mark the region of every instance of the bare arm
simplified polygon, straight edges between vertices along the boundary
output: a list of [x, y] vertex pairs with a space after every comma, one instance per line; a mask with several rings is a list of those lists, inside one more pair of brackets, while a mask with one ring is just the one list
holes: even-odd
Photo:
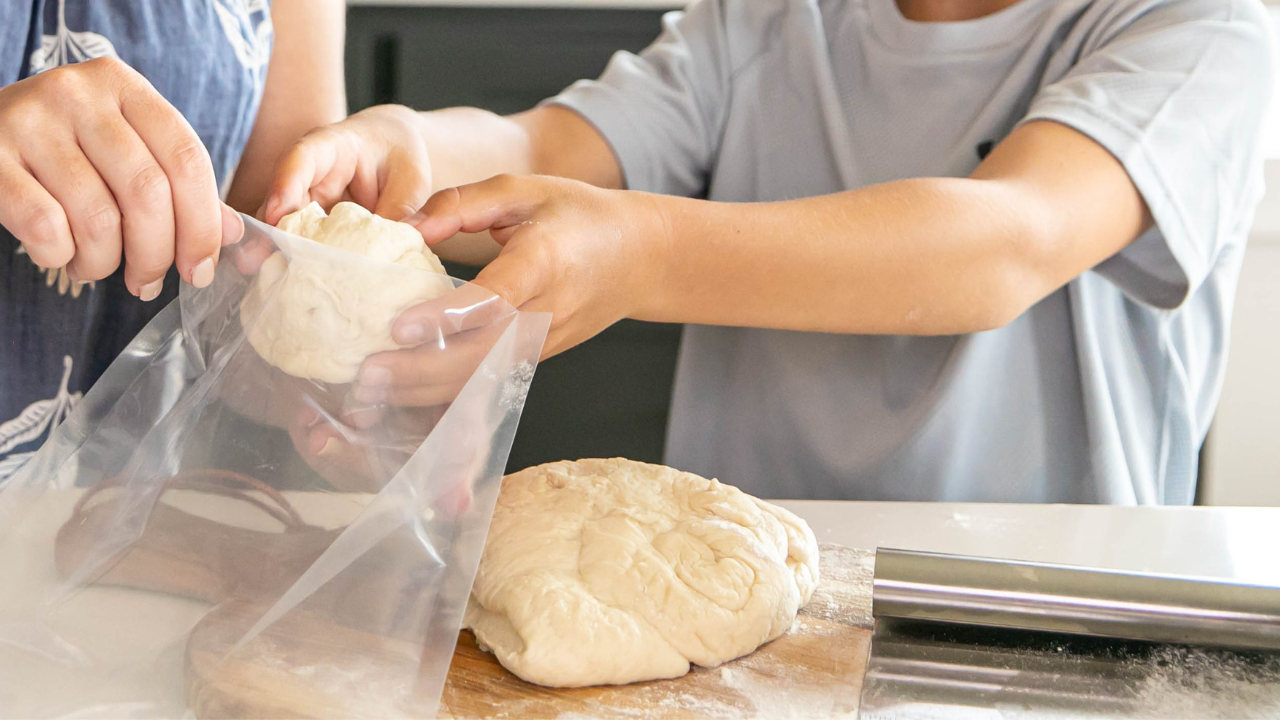
[[591, 125], [575, 112], [554, 105], [542, 107], [507, 117], [474, 108], [455, 108], [418, 114], [421, 130], [434, 170], [434, 184], [440, 189], [475, 182], [501, 174], [557, 176], [582, 181], [602, 188], [623, 189], [621, 170], [607, 142]]
[[254, 213], [262, 205], [277, 162], [290, 146], [311, 129], [340, 120], [346, 115], [343, 63], [345, 23], [345, 0], [274, 0], [271, 9], [275, 38], [260, 110], [228, 195], [227, 203], [241, 212]]
[[610, 192], [556, 179], [505, 177], [436, 194], [414, 221], [432, 244], [456, 232], [489, 229], [505, 249], [476, 281], [524, 309], [551, 311], [555, 317], [546, 352], [551, 355], [584, 340], [620, 318], [848, 333], [945, 334], [976, 332], [1002, 326], [1065, 283], [1124, 248], [1152, 224], [1146, 206], [1121, 164], [1090, 138], [1057, 123], [1035, 121], [1012, 133], [969, 178], [917, 178], [804, 200], [754, 204], [720, 203], [627, 192]]
[[930, 335], [976, 332], [1003, 326], [1059, 287], [1124, 248], [1150, 226], [1151, 220], [1142, 198], [1119, 162], [1098, 144], [1070, 128], [1051, 122], [1033, 122], [1017, 130], [968, 178], [924, 178], [904, 180], [833, 195], [787, 202], [743, 205], [664, 199], [658, 201], [674, 242], [658, 293], [636, 315], [647, 319], [849, 333]]

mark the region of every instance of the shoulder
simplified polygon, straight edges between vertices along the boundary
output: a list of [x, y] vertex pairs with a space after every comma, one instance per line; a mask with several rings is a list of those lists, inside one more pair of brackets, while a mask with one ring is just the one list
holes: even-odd
[[1110, 42], [1121, 35], [1132, 35], [1140, 33], [1157, 33], [1194, 27], [1209, 40], [1219, 37], [1233, 37], [1246, 42], [1256, 50], [1269, 53], [1274, 33], [1273, 23], [1261, 0], [1096, 0], [1090, 3], [1081, 19], [1081, 24], [1090, 30], [1095, 44]]
[[1256, 99], [1269, 97], [1276, 73], [1276, 26], [1261, 0], [1095, 0], [1080, 21], [1087, 36], [1079, 49], [1078, 57], [1098, 56], [1112, 58], [1133, 68], [1154, 72], [1173, 69], [1189, 74], [1215, 78], [1222, 88], [1241, 94], [1240, 100], [1247, 102], [1244, 93]]

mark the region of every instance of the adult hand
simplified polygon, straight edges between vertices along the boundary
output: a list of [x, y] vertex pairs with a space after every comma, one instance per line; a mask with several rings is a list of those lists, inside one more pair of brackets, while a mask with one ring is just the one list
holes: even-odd
[[[549, 357], [590, 338], [622, 318], [645, 315], [663, 288], [664, 270], [671, 255], [671, 241], [660, 198], [651, 194], [603, 189], [577, 181], [542, 176], [518, 177], [502, 175], [479, 183], [444, 190], [432, 196], [420, 212], [405, 220], [417, 227], [430, 246], [461, 232], [487, 231], [503, 247], [498, 256], [479, 273], [474, 282], [520, 310], [553, 314], [542, 357]], [[431, 322], [411, 307], [393, 325], [393, 339], [405, 345], [428, 339]]]
[[212, 281], [220, 247], [238, 240], [243, 229], [238, 215], [220, 201], [210, 155], [186, 120], [141, 75], [118, 60], [104, 58], [53, 69], [0, 89], [0, 223], [16, 237], [32, 260], [41, 268], [65, 268], [70, 280], [81, 283], [106, 278], [124, 262], [126, 285], [133, 294], [147, 301], [159, 295], [165, 273], [174, 263], [185, 281], [202, 288]]

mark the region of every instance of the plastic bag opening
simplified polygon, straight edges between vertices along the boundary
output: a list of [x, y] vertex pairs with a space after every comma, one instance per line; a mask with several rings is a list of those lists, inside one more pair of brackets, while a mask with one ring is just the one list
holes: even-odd
[[[549, 315], [522, 313], [478, 287], [413, 268], [389, 265], [297, 238], [246, 218], [246, 238], [223, 252], [213, 284], [203, 289], [188, 287], [143, 330], [27, 464], [0, 492], [0, 717], [431, 717], [435, 714], [514, 433], [549, 324]], [[416, 384], [371, 393], [359, 383], [319, 380], [306, 367], [338, 367], [345, 375], [368, 360], [342, 334], [380, 332], [405, 308], [371, 302], [354, 315], [325, 279], [336, 275], [443, 288], [413, 310], [428, 329], [420, 345], [379, 350], [377, 354], [415, 369]], [[309, 273], [322, 279], [306, 298], [320, 297], [304, 324], [326, 322], [328, 358], [293, 360], [259, 351], [266, 328], [280, 347], [304, 347], [315, 333], [297, 334], [300, 309], [281, 288]]]

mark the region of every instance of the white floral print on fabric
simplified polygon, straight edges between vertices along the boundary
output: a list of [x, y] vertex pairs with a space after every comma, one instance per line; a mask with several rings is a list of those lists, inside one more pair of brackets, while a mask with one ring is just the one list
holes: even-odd
[[15, 418], [0, 424], [0, 486], [13, 475], [34, 455], [34, 451], [5, 455], [18, 447], [52, 433], [68, 415], [82, 396], [81, 392], [69, 393], [69, 381], [74, 361], [69, 355], [63, 358], [64, 371], [58, 391], [54, 398], [37, 401], [28, 406]]
[[226, 36], [233, 49], [237, 58], [244, 67], [251, 69], [265, 69], [270, 59], [273, 30], [268, 0], [214, 0], [213, 6]]
[[[45, 287], [56, 287], [59, 294], [64, 295], [69, 291], [73, 298], [78, 298], [84, 286], [96, 287], [95, 281], [75, 281], [70, 279], [65, 267], [57, 268], [42, 268], [36, 267], [46, 275]], [[19, 245], [14, 252], [18, 255], [26, 255], [25, 247]]]
[[90, 32], [74, 32], [68, 29], [65, 20], [65, 0], [58, 0], [58, 22], [55, 35], [43, 35], [41, 47], [33, 52], [30, 59], [30, 72], [34, 74], [63, 65], [104, 57], [119, 58], [112, 43], [102, 35]]

